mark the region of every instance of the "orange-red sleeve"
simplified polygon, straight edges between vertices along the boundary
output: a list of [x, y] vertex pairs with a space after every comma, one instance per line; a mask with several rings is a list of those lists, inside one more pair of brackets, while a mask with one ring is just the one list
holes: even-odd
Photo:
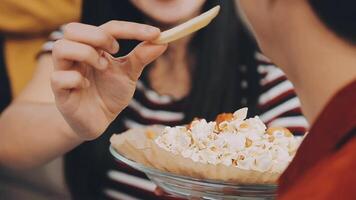
[[295, 184], [279, 198], [283, 200], [299, 200], [303, 199], [324, 200], [335, 200], [339, 199], [346, 200], [356, 200], [356, 154], [356, 138], [353, 138], [339, 150], [334, 153], [325, 159], [322, 160], [299, 179]]

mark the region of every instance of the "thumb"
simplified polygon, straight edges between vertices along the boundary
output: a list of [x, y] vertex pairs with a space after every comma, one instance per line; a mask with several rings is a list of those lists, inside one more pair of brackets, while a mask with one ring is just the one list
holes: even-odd
[[130, 52], [127, 56], [128, 61], [129, 64], [124, 67], [126, 67], [125, 71], [128, 73], [129, 77], [133, 80], [137, 80], [141, 74], [141, 73], [145, 66], [154, 60], [158, 57], [166, 50], [167, 46], [166, 44], [162, 45], [158, 45], [147, 42], [142, 42]]

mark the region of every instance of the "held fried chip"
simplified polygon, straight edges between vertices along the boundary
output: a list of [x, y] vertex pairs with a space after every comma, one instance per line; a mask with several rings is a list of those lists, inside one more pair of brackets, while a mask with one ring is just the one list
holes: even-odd
[[219, 12], [220, 8], [220, 6], [215, 6], [215, 7], [192, 19], [173, 28], [165, 31], [161, 33], [159, 37], [155, 40], [150, 42], [157, 44], [166, 44], [173, 41], [177, 40], [190, 34], [197, 31], [206, 26], [216, 17]]

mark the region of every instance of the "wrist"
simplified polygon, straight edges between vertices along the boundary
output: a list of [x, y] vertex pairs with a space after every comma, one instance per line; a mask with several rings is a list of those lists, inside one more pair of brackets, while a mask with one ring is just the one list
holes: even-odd
[[86, 141], [86, 140], [79, 135], [71, 128], [67, 122], [65, 122], [65, 124], [61, 126], [60, 127], [61, 131], [68, 140], [73, 142], [74, 143], [79, 145], [80, 144]]

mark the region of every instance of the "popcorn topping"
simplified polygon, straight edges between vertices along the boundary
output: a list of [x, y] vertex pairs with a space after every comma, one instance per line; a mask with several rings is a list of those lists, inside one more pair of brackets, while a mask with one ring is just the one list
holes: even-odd
[[204, 119], [195, 119], [187, 126], [166, 127], [161, 135], [155, 139], [156, 144], [160, 147], [175, 154], [179, 154], [186, 158], [189, 158], [196, 162], [215, 165], [220, 164], [237, 167], [241, 169], [250, 170], [254, 170], [262, 172], [268, 171], [280, 173], [288, 166], [301, 142], [302, 138], [294, 137], [288, 129], [282, 128], [268, 128], [267, 131], [264, 123], [260, 120], [258, 116], [246, 119], [247, 113], [247, 108], [243, 108], [233, 113], [223, 113], [216, 118], [216, 121], [208, 122]]

